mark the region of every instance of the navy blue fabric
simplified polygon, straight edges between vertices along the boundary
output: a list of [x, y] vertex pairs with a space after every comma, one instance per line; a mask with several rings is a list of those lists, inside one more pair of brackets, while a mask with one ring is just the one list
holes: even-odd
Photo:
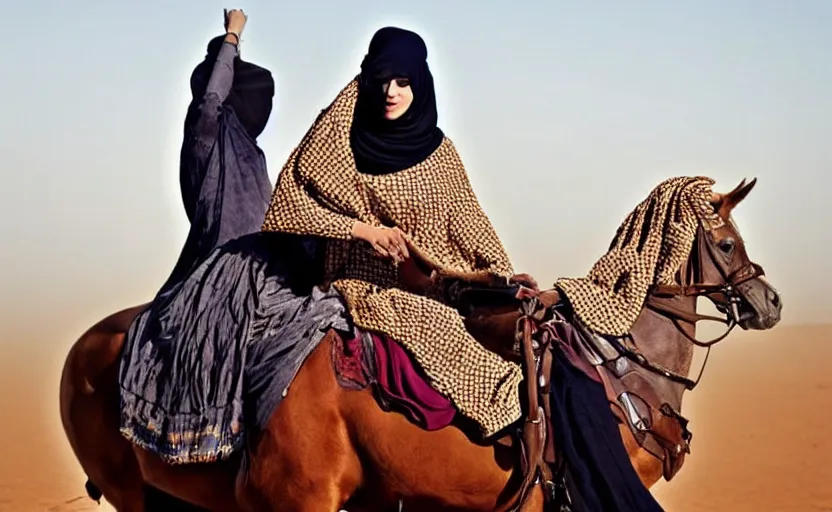
[[565, 459], [566, 471], [566, 483], [573, 502], [572, 508], [573, 512], [650, 512], [663, 510], [659, 504], [639, 478], [629, 458], [602, 386], [573, 366], [561, 351], [557, 349], [552, 365], [550, 386], [551, 390], [550, 398], [556, 447]]

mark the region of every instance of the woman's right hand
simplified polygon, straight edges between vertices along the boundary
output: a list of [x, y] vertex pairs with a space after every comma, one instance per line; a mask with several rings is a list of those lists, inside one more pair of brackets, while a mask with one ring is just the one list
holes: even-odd
[[241, 36], [247, 20], [247, 17], [242, 10], [237, 9], [233, 9], [229, 11], [225, 11], [225, 27], [226, 33], [232, 33], [237, 36]]
[[383, 257], [389, 257], [398, 263], [402, 262], [410, 256], [404, 234], [399, 228], [375, 227], [360, 221], [356, 221], [352, 230], [352, 236], [357, 239], [363, 240], [371, 244], [377, 253]]

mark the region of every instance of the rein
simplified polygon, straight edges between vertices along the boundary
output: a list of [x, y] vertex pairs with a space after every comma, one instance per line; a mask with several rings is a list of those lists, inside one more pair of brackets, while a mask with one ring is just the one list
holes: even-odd
[[[521, 468], [524, 475], [511, 506], [507, 508], [506, 512], [518, 512], [523, 509], [534, 487], [541, 486], [545, 502], [550, 505], [559, 506], [561, 511], [570, 511], [571, 499], [565, 484], [562, 461], [556, 454], [552, 437], [549, 382], [553, 356], [553, 336], [535, 336], [551, 328], [553, 305], [544, 305], [540, 299], [541, 292], [521, 287], [516, 296], [521, 302], [520, 315], [516, 322], [515, 345], [521, 356], [524, 375], [527, 408], [522, 427], [519, 431], [521, 455]], [[556, 468], [550, 468], [549, 464], [554, 464]]]
[[[723, 281], [721, 284], [701, 283], [670, 285], [655, 285], [646, 302], [646, 307], [670, 319], [678, 331], [689, 341], [696, 346], [707, 349], [705, 358], [695, 381], [689, 378], [648, 360], [643, 354], [620, 343], [615, 343], [618, 350], [624, 355], [647, 370], [684, 385], [687, 390], [693, 390], [700, 382], [709, 358], [711, 348], [729, 335], [742, 319], [740, 308], [743, 299], [737, 290], [738, 286], [748, 281], [765, 275], [763, 268], [754, 262], [748, 261], [739, 268], [729, 273], [721, 265], [716, 264], [717, 258], [711, 245], [700, 239], [700, 247], [704, 244]], [[707, 296], [726, 317], [721, 317], [700, 314], [684, 310], [676, 306], [672, 301], [679, 297], [700, 297]], [[682, 321], [693, 325], [702, 320], [718, 321], [726, 326], [725, 332], [715, 338], [707, 341], [701, 341], [688, 334], [681, 324]], [[717, 294], [726, 298], [721, 302], [714, 299]], [[700, 248], [699, 253], [701, 259], [702, 253]]]
[[[656, 285], [650, 291], [644, 306], [671, 320], [678, 331], [695, 346], [706, 348], [708, 352], [695, 381], [651, 361], [638, 350], [632, 336], [604, 338], [619, 355], [630, 360], [647, 371], [683, 385], [688, 391], [697, 387], [706, 366], [711, 347], [725, 338], [743, 320], [741, 309], [743, 298], [737, 288], [747, 281], [766, 275], [758, 264], [747, 261], [738, 269], [730, 271], [721, 264], [720, 257], [701, 231], [698, 238], [699, 245], [695, 258], [689, 260], [693, 282], [671, 285]], [[543, 304], [540, 290], [521, 286], [512, 295], [514, 300], [520, 300], [520, 314], [516, 321], [514, 353], [520, 356], [524, 377], [527, 409], [516, 433], [520, 446], [522, 480], [509, 505], [502, 511], [517, 512], [525, 506], [534, 487], [541, 486], [546, 503], [570, 511], [571, 498], [565, 484], [562, 462], [553, 445], [548, 395], [554, 343], [557, 337], [552, 324], [564, 321], [554, 313], [561, 301]], [[647, 451], [662, 460], [666, 478], [671, 478], [680, 465], [676, 466], [676, 456], [682, 452], [689, 453], [688, 443], [691, 437], [686, 427], [687, 420], [666, 403], [649, 406], [675, 425], [668, 434], [666, 422], [655, 433], [651, 425], [642, 433], [663, 436], [650, 440], [653, 446], [645, 445], [644, 439], [636, 439]], [[681, 322], [694, 325], [701, 320], [715, 320], [726, 325], [725, 332], [710, 341], [700, 341], [686, 332]], [[707, 296], [726, 317], [703, 315], [677, 305], [678, 299]], [[704, 257], [708, 257], [723, 281], [718, 284], [704, 282], [701, 271]], [[680, 445], [672, 441], [674, 428], [680, 432]], [[609, 377], [599, 370], [602, 379], [609, 385]], [[506, 296], [504, 291], [497, 291], [497, 296]], [[668, 447], [667, 440], [675, 444]], [[628, 337], [631, 343], [623, 342]]]

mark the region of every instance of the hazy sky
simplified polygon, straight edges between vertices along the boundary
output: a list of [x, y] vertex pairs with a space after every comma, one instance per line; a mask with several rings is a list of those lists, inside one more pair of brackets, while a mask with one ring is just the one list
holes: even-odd
[[378, 2], [354, 1], [248, 1], [238, 6], [211, 0], [162, 2], [28, 0], [4, 5], [0, 118], [0, 206], [0, 337], [11, 343], [39, 343], [43, 336], [59, 336], [64, 344], [107, 313], [151, 299], [173, 266], [188, 227], [178, 194], [178, 153], [191, 69], [202, 59], [207, 41], [222, 29], [222, 7], [243, 7], [249, 15], [242, 48], [244, 58], [271, 68], [277, 83], [275, 110], [260, 143], [267, 155], [272, 179], [318, 112], [356, 72], [374, 30], [389, 23], [413, 29], [425, 37], [437, 88], [441, 125], [457, 143], [483, 205], [506, 242], [518, 270], [533, 273], [546, 285], [562, 275], [583, 275], [605, 249], [621, 219], [661, 180], [677, 174], [702, 174], [714, 177], [725, 192], [745, 177], [759, 177], [759, 185], [735, 214], [753, 258], [763, 265], [785, 299], [784, 322], [827, 322], [832, 312], [832, 216], [823, 205], [830, 187], [832, 115], [832, 2], [789, 0], [527, 2], [467, 1]]

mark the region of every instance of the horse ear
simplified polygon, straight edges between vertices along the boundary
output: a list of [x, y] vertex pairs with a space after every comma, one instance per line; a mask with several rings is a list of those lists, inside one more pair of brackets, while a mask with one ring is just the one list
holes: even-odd
[[727, 219], [730, 215], [732, 210], [749, 194], [756, 184], [758, 178], [754, 177], [748, 184], [744, 178], [738, 186], [730, 192], [724, 195], [716, 194], [713, 195], [712, 201], [720, 216]]

